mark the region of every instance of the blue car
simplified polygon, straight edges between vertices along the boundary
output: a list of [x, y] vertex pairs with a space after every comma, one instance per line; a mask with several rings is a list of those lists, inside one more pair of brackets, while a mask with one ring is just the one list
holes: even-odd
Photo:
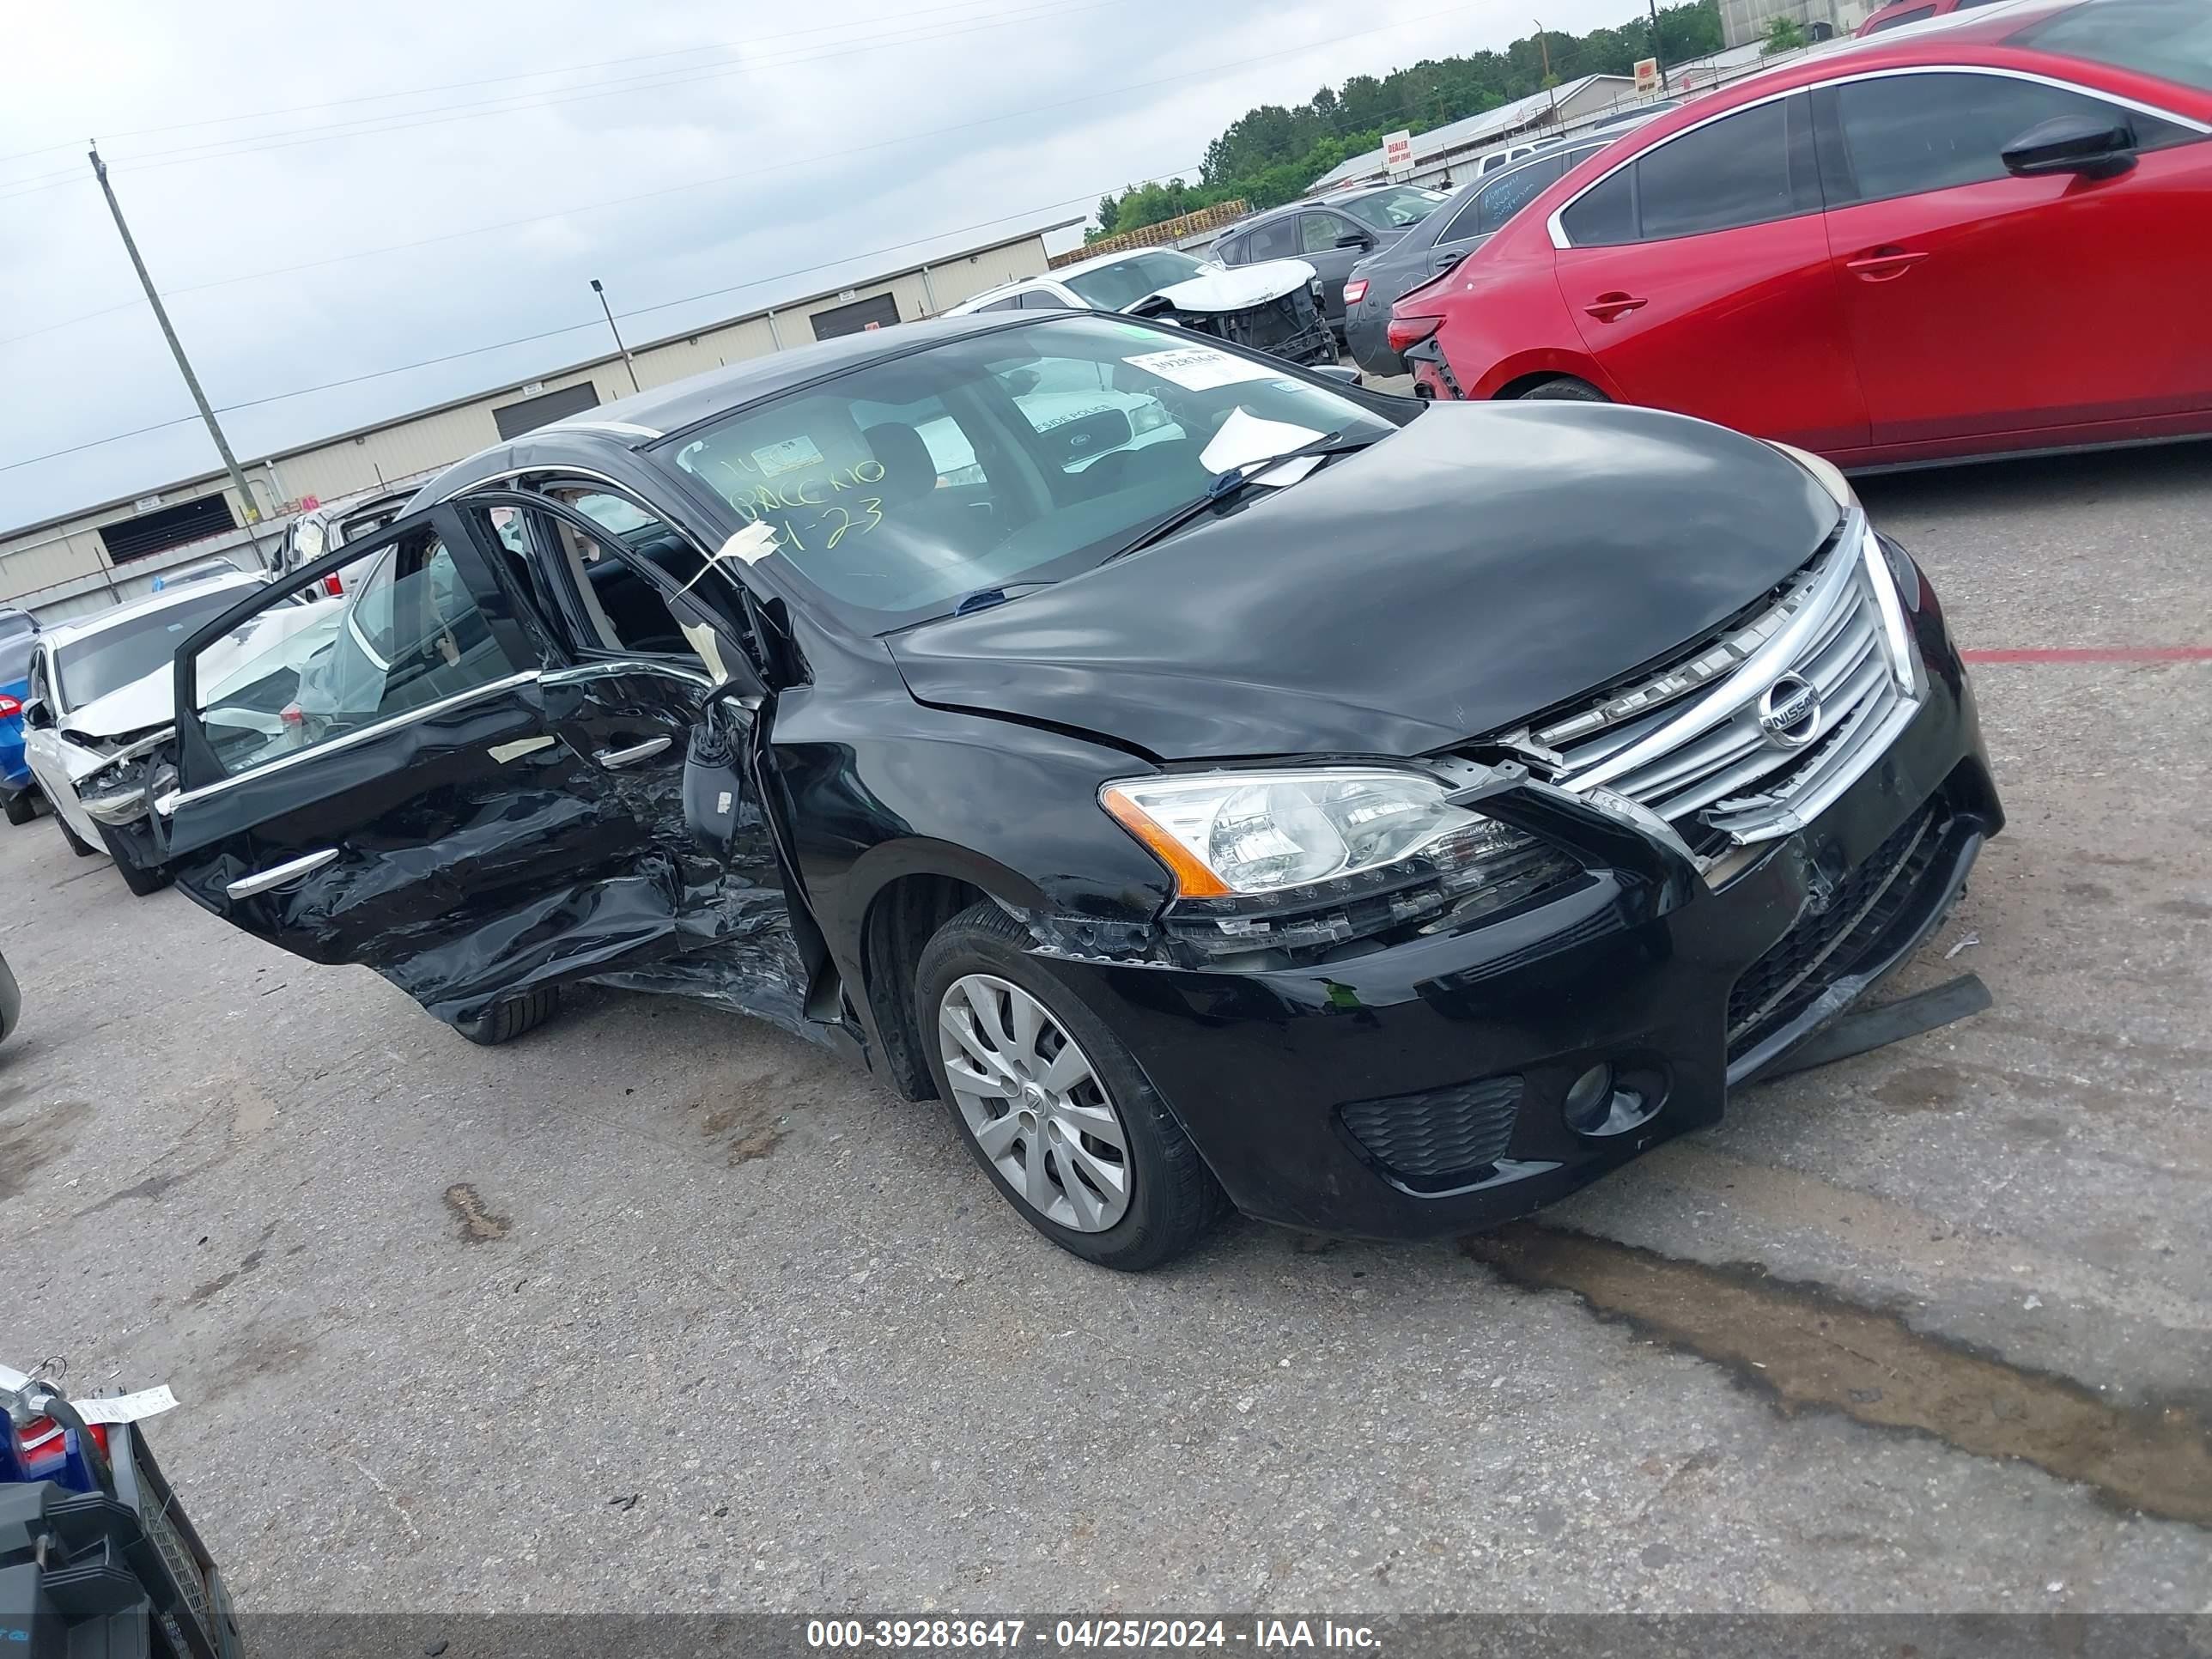
[[25, 758], [21, 704], [27, 693], [27, 672], [32, 647], [37, 636], [37, 624], [22, 611], [0, 609], [0, 805], [9, 823], [25, 823], [34, 815], [38, 796]]

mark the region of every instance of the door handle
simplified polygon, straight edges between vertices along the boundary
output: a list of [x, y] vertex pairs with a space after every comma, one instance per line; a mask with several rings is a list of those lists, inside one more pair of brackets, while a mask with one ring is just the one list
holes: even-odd
[[287, 884], [326, 866], [339, 856], [338, 849], [331, 848], [311, 853], [227, 884], [226, 891], [228, 896], [237, 900], [252, 896]]
[[1595, 301], [1583, 308], [1587, 314], [1601, 322], [1610, 322], [1644, 307], [1649, 302], [1646, 299], [1616, 291], [1598, 295]]
[[595, 759], [608, 769], [622, 768], [651, 757], [668, 749], [672, 739], [665, 735], [651, 738], [630, 747], [617, 750], [603, 750], [596, 751]]
[[1907, 250], [1893, 246], [1878, 247], [1845, 263], [1846, 270], [1860, 276], [1862, 280], [1876, 282], [1890, 280], [1904, 274], [1911, 267], [1927, 259], [1930, 256], [1925, 252]]

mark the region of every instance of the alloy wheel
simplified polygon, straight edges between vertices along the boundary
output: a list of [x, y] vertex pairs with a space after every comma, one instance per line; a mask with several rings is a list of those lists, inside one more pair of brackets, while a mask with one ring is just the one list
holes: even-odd
[[997, 976], [969, 974], [945, 988], [938, 1013], [940, 1054], [957, 1108], [978, 1146], [1011, 1188], [1047, 1220], [1081, 1232], [1103, 1232], [1121, 1220], [1130, 1203], [1132, 1170], [1127, 1132], [1089, 1057], [1047, 1007], [1021, 988]]

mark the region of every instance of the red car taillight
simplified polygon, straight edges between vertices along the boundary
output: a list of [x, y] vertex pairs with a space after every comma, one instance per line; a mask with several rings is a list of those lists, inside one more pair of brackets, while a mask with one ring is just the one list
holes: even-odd
[[321, 579], [322, 586], [326, 593], [331, 596], [340, 596], [343, 591], [339, 574], [332, 571]]
[[21, 708], [20, 701], [10, 696], [0, 695], [0, 720], [10, 719], [20, 715]]
[[1347, 307], [1360, 303], [1366, 296], [1370, 285], [1367, 279], [1352, 278], [1345, 283], [1343, 289], [1343, 301]]
[[1401, 317], [1394, 314], [1387, 326], [1386, 337], [1390, 349], [1401, 353], [1435, 335], [1443, 319], [1437, 316]]

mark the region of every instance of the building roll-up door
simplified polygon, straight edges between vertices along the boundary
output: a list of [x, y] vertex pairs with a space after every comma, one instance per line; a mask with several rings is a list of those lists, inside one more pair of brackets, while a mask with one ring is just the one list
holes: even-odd
[[98, 532], [112, 565], [235, 530], [236, 520], [227, 497], [219, 492], [100, 526]]
[[826, 340], [861, 331], [870, 327], [890, 327], [900, 321], [896, 298], [889, 294], [871, 296], [811, 314], [810, 320], [816, 339]]
[[512, 439], [556, 421], [598, 406], [600, 401], [594, 385], [588, 381], [493, 409], [492, 414], [501, 439]]

